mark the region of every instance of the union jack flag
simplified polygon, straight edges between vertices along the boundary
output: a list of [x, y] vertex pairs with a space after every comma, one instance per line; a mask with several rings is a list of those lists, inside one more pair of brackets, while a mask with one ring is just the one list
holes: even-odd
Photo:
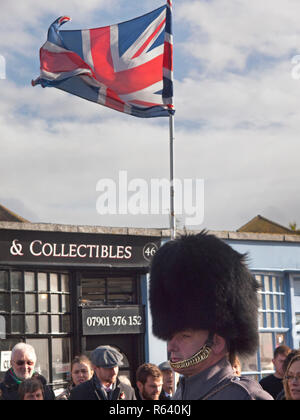
[[168, 116], [174, 112], [173, 101], [173, 43], [171, 18], [172, 0], [167, 0], [167, 4], [149, 13], [126, 22], [99, 28], [80, 30], [61, 31], [60, 27], [71, 19], [65, 16], [59, 18], [50, 26], [46, 43], [41, 47], [40, 52], [41, 73], [39, 78], [32, 82], [33, 86], [40, 84], [44, 87], [51, 86], [97, 103], [137, 117], [153, 117]]

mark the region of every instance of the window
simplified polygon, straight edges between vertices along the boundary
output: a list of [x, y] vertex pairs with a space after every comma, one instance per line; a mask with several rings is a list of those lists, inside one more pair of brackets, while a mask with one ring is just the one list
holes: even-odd
[[[71, 326], [69, 273], [46, 272], [31, 270], [26, 271], [20, 270], [8, 270], [0, 269], [0, 319], [5, 321], [5, 337], [0, 343], [4, 352], [10, 351], [13, 345], [21, 341], [31, 344], [36, 350], [38, 362], [36, 368], [50, 383], [56, 384], [66, 380], [71, 356], [71, 347], [70, 342]], [[3, 378], [4, 372], [0, 372], [0, 379]]]
[[259, 327], [262, 329], [267, 329], [274, 328], [278, 329], [285, 328], [286, 321], [285, 298], [285, 294], [283, 288], [283, 278], [279, 276], [273, 275], [258, 275], [254, 277], [256, 277], [259, 281], [261, 285], [261, 289], [259, 292], [260, 299], [259, 320]]
[[70, 296], [68, 284], [68, 277], [66, 274], [24, 271], [8, 271], [0, 270], [0, 314], [8, 317], [7, 334], [36, 334], [67, 333], [71, 332], [63, 327], [70, 324]]
[[260, 285], [260, 289], [258, 293], [259, 305], [258, 323], [259, 327], [259, 346], [258, 353], [252, 357], [246, 360], [242, 360], [242, 367], [243, 373], [248, 374], [258, 379], [272, 372], [274, 368], [272, 362], [274, 349], [280, 345], [285, 344], [286, 340], [286, 335], [288, 331], [285, 285], [283, 275], [275, 273], [254, 273], [256, 279]]
[[105, 306], [103, 305], [128, 304], [137, 304], [137, 283], [135, 277], [101, 277], [97, 278], [83, 278], [81, 281], [81, 303], [83, 306], [94, 305]]

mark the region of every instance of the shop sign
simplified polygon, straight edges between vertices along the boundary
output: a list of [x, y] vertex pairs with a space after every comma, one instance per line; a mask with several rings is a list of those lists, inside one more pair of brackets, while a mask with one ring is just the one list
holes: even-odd
[[117, 307], [89, 308], [82, 308], [82, 319], [83, 335], [98, 335], [121, 334], [141, 334], [145, 332], [145, 323], [144, 306], [135, 306]]
[[122, 267], [127, 266], [148, 266], [149, 262], [156, 252], [160, 245], [160, 238], [154, 237], [134, 236], [126, 235], [82, 234], [59, 232], [48, 232], [10, 231], [2, 230], [0, 233], [0, 262], [5, 263], [35, 263], [39, 264], [48, 263], [52, 263], [66, 265], [80, 265], [84, 264], [108, 266], [118, 266]]
[[1, 351], [0, 355], [1, 359], [0, 370], [2, 372], [6, 372], [11, 366], [11, 351]]

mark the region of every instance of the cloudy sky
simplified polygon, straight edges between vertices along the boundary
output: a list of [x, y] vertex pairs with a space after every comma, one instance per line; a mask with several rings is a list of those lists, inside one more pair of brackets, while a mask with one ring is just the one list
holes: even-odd
[[[194, 205], [204, 206], [204, 220], [192, 228], [207, 228], [217, 230], [235, 230], [258, 214], [285, 225], [295, 221], [300, 225], [299, 162], [300, 146], [300, 49], [299, 0], [174, 0], [175, 150], [175, 176], [183, 184], [188, 178], [194, 182]], [[127, 20], [146, 13], [164, 4], [164, 0], [53, 0], [49, 2], [34, 0], [1, 0], [0, 57], [0, 193], [0, 203], [33, 222], [43, 222], [111, 226], [168, 227], [168, 217], [164, 215], [102, 215], [96, 210], [100, 193], [97, 189], [98, 181], [105, 179], [113, 180], [118, 187], [119, 171], [127, 171], [128, 182], [141, 179], [150, 185], [152, 179], [164, 179], [169, 177], [169, 127], [167, 118], [144, 120], [119, 113], [51, 88], [31, 87], [30, 81], [39, 75], [39, 49], [45, 41], [49, 25], [59, 16], [68, 14], [73, 20], [62, 29], [78, 29], [105, 26]], [[204, 180], [204, 204], [197, 200], [196, 180]], [[178, 214], [178, 219], [181, 226], [186, 215]]]

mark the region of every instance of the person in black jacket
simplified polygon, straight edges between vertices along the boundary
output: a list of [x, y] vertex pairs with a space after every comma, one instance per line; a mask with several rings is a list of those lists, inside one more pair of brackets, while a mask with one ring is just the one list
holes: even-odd
[[130, 386], [122, 382], [118, 379], [119, 367], [123, 365], [122, 361], [123, 357], [121, 353], [116, 349], [110, 346], [99, 346], [92, 352], [91, 359], [94, 371], [92, 379], [81, 384], [72, 389], [70, 395], [69, 400], [136, 400], [134, 389]]
[[20, 399], [18, 391], [19, 389], [19, 385], [24, 381], [31, 378], [36, 378], [42, 383], [44, 394], [44, 400], [54, 400], [55, 396], [51, 388], [47, 385], [47, 381], [43, 376], [34, 371], [37, 359], [34, 348], [28, 344], [24, 343], [19, 343], [12, 349], [11, 360], [11, 368], [6, 373], [3, 381], [0, 385], [0, 399], [5, 400], [18, 400]]
[[265, 377], [259, 382], [263, 389], [273, 396], [274, 399], [276, 399], [278, 395], [282, 393], [283, 389], [283, 380], [285, 371], [284, 370], [284, 363], [291, 350], [288, 346], [282, 345], [277, 347], [274, 351], [274, 356], [272, 361], [275, 368], [275, 372]]
[[175, 373], [172, 369], [169, 362], [167, 361], [162, 363], [158, 366], [161, 371], [163, 375], [163, 385], [160, 397], [160, 400], [171, 400], [172, 397], [174, 393], [175, 377]]

